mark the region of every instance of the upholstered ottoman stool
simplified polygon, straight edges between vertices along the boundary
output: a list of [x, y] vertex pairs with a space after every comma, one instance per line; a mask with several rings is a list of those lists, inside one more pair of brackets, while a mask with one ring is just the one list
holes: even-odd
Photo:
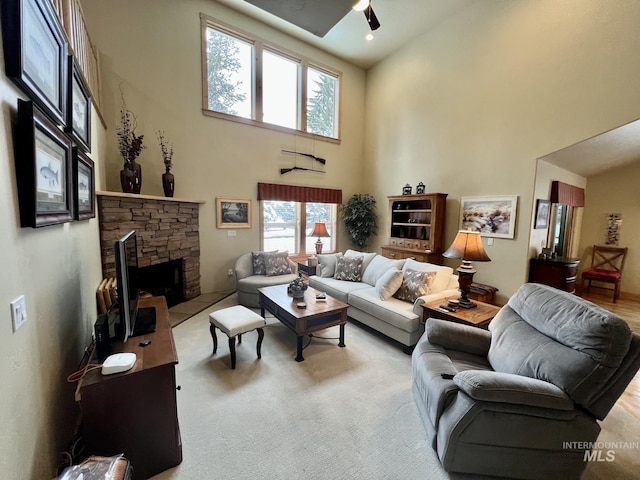
[[242, 334], [253, 330], [258, 330], [257, 353], [257, 357], [261, 359], [261, 346], [264, 335], [263, 327], [265, 324], [264, 318], [244, 306], [238, 305], [213, 312], [209, 314], [210, 330], [213, 341], [213, 355], [217, 350], [217, 337], [215, 331], [216, 327], [226, 334], [229, 338], [229, 346], [231, 357], [231, 368], [235, 370], [236, 364], [235, 338], [238, 337], [238, 345], [242, 340]]

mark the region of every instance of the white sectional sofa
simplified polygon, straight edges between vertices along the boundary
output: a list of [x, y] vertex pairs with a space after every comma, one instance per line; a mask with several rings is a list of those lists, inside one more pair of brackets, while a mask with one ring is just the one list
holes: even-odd
[[[432, 300], [458, 297], [458, 279], [450, 267], [419, 262], [412, 259], [402, 260], [393, 260], [374, 253], [367, 253], [348, 250], [344, 254], [318, 255], [317, 274], [309, 278], [310, 286], [342, 301], [349, 305], [348, 316], [372, 328], [401, 343], [406, 354], [410, 353], [425, 330], [421, 322], [423, 314], [421, 304]], [[360, 280], [350, 269], [346, 276], [350, 280], [344, 280], [344, 267], [338, 272], [339, 264], [345, 264], [346, 259], [361, 258], [361, 271]], [[413, 286], [413, 294], [407, 298], [413, 298], [418, 290], [423, 293], [412, 301], [396, 297], [406, 298], [408, 285]], [[416, 290], [415, 276], [422, 278], [425, 282]], [[353, 268], [354, 260], [346, 260]], [[415, 272], [433, 272], [424, 274]]]

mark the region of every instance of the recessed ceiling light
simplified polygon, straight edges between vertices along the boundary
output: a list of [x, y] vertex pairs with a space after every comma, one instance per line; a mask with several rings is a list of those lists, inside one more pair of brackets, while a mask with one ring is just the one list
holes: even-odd
[[365, 39], [368, 41], [372, 41], [374, 38], [374, 34], [371, 32], [370, 32], [366, 34]]
[[370, 2], [369, 0], [359, 0], [352, 8], [357, 11], [363, 11], [369, 6]]

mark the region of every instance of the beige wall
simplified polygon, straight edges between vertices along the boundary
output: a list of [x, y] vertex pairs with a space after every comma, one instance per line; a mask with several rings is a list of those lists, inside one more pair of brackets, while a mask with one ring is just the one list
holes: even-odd
[[[125, 94], [127, 105], [138, 117], [138, 132], [144, 134], [147, 147], [139, 158], [143, 171], [142, 194], [162, 195], [161, 178], [164, 168], [154, 133], [161, 128], [175, 147], [173, 172], [176, 180], [175, 196], [206, 201], [200, 213], [202, 292], [209, 292], [235, 288], [235, 278], [227, 278], [227, 271], [241, 254], [259, 248], [259, 207], [257, 201], [257, 182], [267, 182], [341, 188], [345, 197], [360, 191], [363, 184], [361, 169], [363, 137], [365, 75], [363, 71], [211, 1], [178, 2], [167, 0], [110, 1], [84, 0], [83, 5], [92, 38], [101, 54], [103, 87], [109, 146], [106, 180], [108, 189], [120, 191], [118, 172], [123, 166], [116, 149], [115, 129], [119, 123], [120, 87]], [[282, 46], [300, 53], [342, 72], [342, 79], [341, 145], [307, 139], [293, 135], [209, 117], [202, 114], [200, 12], [204, 13]], [[253, 225], [251, 229], [238, 229], [235, 237], [227, 237], [228, 230], [216, 229], [215, 197], [237, 197], [253, 199]], [[280, 168], [293, 166], [293, 157], [280, 153], [283, 148], [310, 152], [327, 159], [326, 174], [299, 172], [280, 175]], [[343, 238], [338, 245], [339, 249], [349, 248]]]
[[603, 245], [606, 241], [607, 221], [607, 213], [620, 213], [622, 217], [619, 246], [629, 248], [624, 270], [621, 291], [627, 294], [640, 295], [640, 253], [638, 249], [638, 238], [640, 231], [640, 197], [638, 193], [638, 180], [640, 176], [640, 161], [632, 164], [619, 167], [588, 178], [588, 186], [580, 245], [581, 269], [588, 268], [591, 262], [591, 247], [595, 244]]
[[496, 239], [494, 245], [486, 247], [492, 262], [477, 265], [476, 280], [494, 285], [500, 289], [499, 300], [504, 301], [526, 280], [536, 163], [536, 158], [637, 118], [640, 112], [640, 91], [637, 87], [640, 65], [637, 47], [640, 42], [640, 6], [634, 1], [602, 2], [598, 0], [549, 1], [498, 1], [482, 2], [448, 19], [432, 31], [422, 35], [369, 71], [367, 77], [366, 168], [370, 175], [369, 191], [381, 200], [387, 195], [400, 193], [403, 184], [424, 181], [427, 191], [448, 192], [446, 243], [452, 242], [458, 227], [460, 197], [482, 195], [519, 195], [519, 206], [515, 240]]
[[[3, 200], [0, 204], [0, 263], [2, 270], [0, 277], [0, 305], [3, 313], [0, 325], [0, 376], [3, 392], [0, 398], [2, 433], [0, 441], [0, 471], [3, 478], [21, 478], [46, 479], [55, 477], [55, 468], [60, 460], [59, 453], [65, 449], [72, 436], [78, 410], [73, 398], [75, 386], [66, 382], [66, 377], [77, 368], [84, 349], [90, 343], [93, 323], [96, 317], [95, 289], [101, 279], [97, 220], [91, 220], [35, 229], [20, 227], [18, 198], [14, 162], [14, 127], [17, 116], [17, 98], [26, 98], [4, 75], [4, 61], [0, 60], [3, 74], [0, 78], [0, 103], [2, 107], [0, 126], [0, 188]], [[9, 303], [21, 294], [26, 296], [28, 321], [16, 332], [12, 331]], [[99, 152], [103, 136], [94, 112], [93, 125], [92, 158], [97, 162], [96, 183], [101, 186]]]

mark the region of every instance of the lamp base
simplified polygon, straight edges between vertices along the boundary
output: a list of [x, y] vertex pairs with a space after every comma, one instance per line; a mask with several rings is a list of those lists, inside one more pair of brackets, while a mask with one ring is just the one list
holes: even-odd
[[460, 297], [458, 302], [458, 306], [461, 308], [468, 309], [476, 308], [477, 306], [478, 305], [467, 298], [465, 302], [462, 297]]
[[320, 239], [318, 237], [317, 243], [316, 241], [315, 246], [316, 254], [320, 254], [322, 253], [323, 245]]

